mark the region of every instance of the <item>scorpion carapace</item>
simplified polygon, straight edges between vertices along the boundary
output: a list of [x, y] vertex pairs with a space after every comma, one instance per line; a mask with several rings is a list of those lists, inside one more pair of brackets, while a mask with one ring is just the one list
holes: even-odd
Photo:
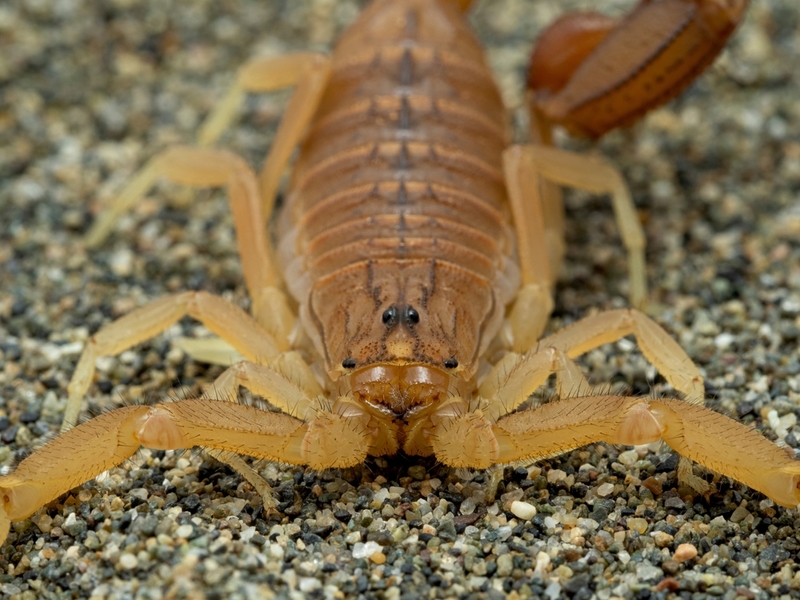
[[[703, 377], [684, 351], [653, 320], [636, 310], [612, 310], [591, 316], [540, 340], [552, 306], [552, 290], [565, 245], [560, 185], [610, 195], [629, 257], [633, 303], [645, 299], [644, 235], [624, 180], [609, 163], [540, 145], [510, 146], [501, 98], [462, 12], [468, 2], [453, 0], [377, 0], [346, 33], [331, 57], [308, 54], [253, 59], [238, 72], [235, 84], [201, 129], [198, 147], [175, 147], [156, 155], [132, 181], [88, 236], [96, 244], [110, 231], [115, 217], [140, 200], [159, 176], [194, 186], [227, 186], [252, 314], [208, 292], [182, 292], [153, 302], [102, 328], [89, 339], [70, 383], [64, 433], [0, 479], [0, 534], [53, 498], [131, 456], [142, 445], [159, 450], [200, 446], [234, 467], [258, 490], [267, 506], [274, 506], [270, 486], [233, 452], [318, 469], [352, 466], [370, 455], [427, 454], [452, 467], [481, 468], [550, 456], [596, 441], [637, 445], [662, 439], [682, 455], [677, 476], [700, 491], [709, 485], [692, 474], [689, 458], [758, 489], [786, 507], [799, 501], [800, 463], [752, 429], [704, 407]], [[184, 316], [196, 318], [244, 358], [224, 371], [209, 388], [215, 397], [115, 409], [73, 428], [84, 396], [92, 385], [96, 358], [122, 351], [167, 329]], [[572, 359], [591, 349], [634, 334], [644, 355], [684, 399], [597, 395]], [[245, 93], [297, 86], [259, 176], [237, 155], [209, 148], [235, 116]], [[300, 150], [272, 243], [266, 229], [280, 177], [297, 145]], [[554, 373], [559, 400], [528, 410], [517, 410]], [[591, 39], [586, 42], [580, 64], [608, 61], [617, 48]], [[277, 412], [236, 403], [240, 385], [267, 400]], [[595, 80], [577, 66], [564, 89], [596, 90]], [[218, 341], [183, 346], [196, 355], [219, 346]], [[649, 0], [636, 10], [675, 6], [672, 0]], [[631, 31], [606, 34], [620, 40]], [[669, 43], [661, 51], [673, 57]]]

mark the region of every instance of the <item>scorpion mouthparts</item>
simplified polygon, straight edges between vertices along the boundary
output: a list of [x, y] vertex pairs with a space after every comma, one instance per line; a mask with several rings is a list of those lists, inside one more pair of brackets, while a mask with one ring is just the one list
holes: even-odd
[[401, 364], [381, 363], [365, 367], [356, 371], [350, 375], [351, 388], [354, 396], [385, 411], [389, 411], [396, 417], [402, 417], [446, 395], [450, 384], [451, 375], [437, 368], [422, 364]]

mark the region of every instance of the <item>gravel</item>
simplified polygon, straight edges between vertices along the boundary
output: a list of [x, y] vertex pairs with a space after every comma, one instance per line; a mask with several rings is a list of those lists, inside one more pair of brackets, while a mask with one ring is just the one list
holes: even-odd
[[[278, 511], [265, 516], [252, 489], [230, 470], [200, 452], [166, 453], [147, 450], [12, 527], [9, 540], [0, 550], [0, 595], [16, 598], [525, 598], [771, 597], [800, 596], [800, 518], [725, 477], [710, 498], [695, 497], [677, 484], [674, 457], [657, 446], [632, 450], [597, 444], [527, 468], [507, 468], [496, 503], [485, 500], [486, 474], [453, 472], [425, 459], [372, 460], [363, 468], [315, 473], [300, 468], [255, 464], [278, 491]], [[320, 0], [167, 3], [154, 0], [11, 0], [0, 6], [0, 461], [6, 469], [58, 431], [70, 376], [87, 336], [133, 308], [177, 290], [205, 289], [247, 305], [228, 209], [219, 191], [189, 195], [177, 186], [161, 185], [120, 222], [111, 241], [88, 252], [80, 241], [98, 212], [148, 157], [168, 144], [191, 141], [198, 125], [231, 80], [235, 67], [252, 54], [327, 48], [363, 2]], [[680, 98], [630, 130], [613, 133], [597, 144], [558, 138], [567, 147], [605, 155], [623, 171], [647, 231], [651, 314], [675, 337], [705, 374], [710, 405], [792, 448], [798, 445], [800, 401], [800, 90], [800, 9], [795, 0], [753, 0], [745, 21], [721, 59]], [[575, 193], [568, 195], [567, 253], [549, 331], [599, 310], [626, 306], [626, 262], [607, 199]], [[119, 356], [101, 359], [86, 415], [127, 403], [197, 395], [220, 370], [188, 359], [170, 340], [205, 332], [186, 319], [163, 335]], [[473, 17], [510, 106], [520, 106], [522, 74], [533, 36], [564, 9], [594, 4], [586, 1], [503, 0], [481, 3]], [[592, 381], [638, 394], [670, 394], [669, 387], [628, 340], [590, 352], [580, 361]], [[220, 142], [256, 165], [262, 160], [288, 96], [284, 93], [249, 99], [241, 121]], [[602, 3], [620, 15], [631, 2]]]

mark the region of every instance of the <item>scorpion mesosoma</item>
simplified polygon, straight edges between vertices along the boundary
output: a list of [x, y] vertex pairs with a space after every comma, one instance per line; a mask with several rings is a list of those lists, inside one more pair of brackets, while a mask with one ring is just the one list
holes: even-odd
[[[140, 199], [159, 176], [192, 186], [227, 186], [253, 315], [205, 291], [178, 293], [138, 309], [91, 336], [72, 378], [64, 432], [0, 479], [2, 540], [10, 525], [68, 490], [130, 457], [138, 448], [175, 449], [202, 446], [240, 471], [271, 505], [270, 489], [235, 453], [319, 469], [351, 466], [371, 455], [434, 455], [446, 465], [479, 469], [554, 455], [595, 441], [638, 445], [663, 439], [681, 455], [757, 489], [788, 508], [800, 501], [800, 463], [754, 430], [703, 407], [703, 377], [679, 346], [653, 321], [635, 309], [601, 312], [539, 341], [552, 306], [551, 293], [563, 249], [561, 203], [556, 186], [574, 186], [610, 194], [631, 256], [633, 302], [644, 298], [643, 239], [623, 180], [609, 164], [540, 145], [510, 146], [502, 103], [478, 44], [462, 16], [470, 2], [463, 0], [376, 0], [344, 35], [330, 58], [312, 53], [253, 60], [243, 67], [233, 88], [201, 129], [199, 147], [170, 149], [152, 158], [90, 234], [90, 243], [101, 242], [118, 214]], [[534, 60], [532, 113], [540, 141], [548, 142], [548, 122], [559, 122], [594, 136], [670, 96], [714, 56], [736, 24], [746, 2], [648, 0], [618, 27], [594, 17], [569, 17], [554, 28]], [[214, 382], [215, 399], [189, 399], [156, 405], [119, 407], [73, 428], [99, 356], [117, 353], [159, 333], [186, 314], [198, 320], [244, 357]], [[643, 352], [685, 399], [595, 395], [572, 359], [597, 346], [634, 334]], [[234, 117], [244, 93], [288, 87], [297, 86], [260, 177], [235, 154], [207, 148]], [[275, 229], [275, 248], [266, 231], [280, 177], [296, 144], [302, 145]], [[554, 373], [560, 400], [528, 410], [515, 410]], [[282, 411], [268, 412], [234, 402], [241, 385]], [[649, 42], [644, 57], [619, 51], [629, 32]], [[598, 73], [614, 79], [604, 94]], [[657, 69], [680, 69], [667, 78]], [[286, 289], [299, 307], [297, 318]]]

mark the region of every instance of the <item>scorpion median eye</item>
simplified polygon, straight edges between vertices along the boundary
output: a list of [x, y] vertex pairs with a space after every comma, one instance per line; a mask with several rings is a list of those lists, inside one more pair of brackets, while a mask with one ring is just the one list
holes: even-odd
[[455, 357], [451, 357], [447, 359], [446, 359], [444, 363], [445, 367], [449, 369], [453, 369], [457, 368], [459, 363], [458, 362]]
[[414, 309], [410, 307], [406, 307], [405, 312], [405, 320], [410, 324], [418, 324], [420, 320], [420, 316], [418, 312]]
[[392, 327], [397, 323], [398, 319], [398, 311], [394, 305], [385, 310], [382, 316], [382, 322], [388, 327]]
[[355, 360], [352, 358], [345, 358], [342, 362], [342, 367], [348, 369], [350, 369], [355, 368], [356, 364]]

